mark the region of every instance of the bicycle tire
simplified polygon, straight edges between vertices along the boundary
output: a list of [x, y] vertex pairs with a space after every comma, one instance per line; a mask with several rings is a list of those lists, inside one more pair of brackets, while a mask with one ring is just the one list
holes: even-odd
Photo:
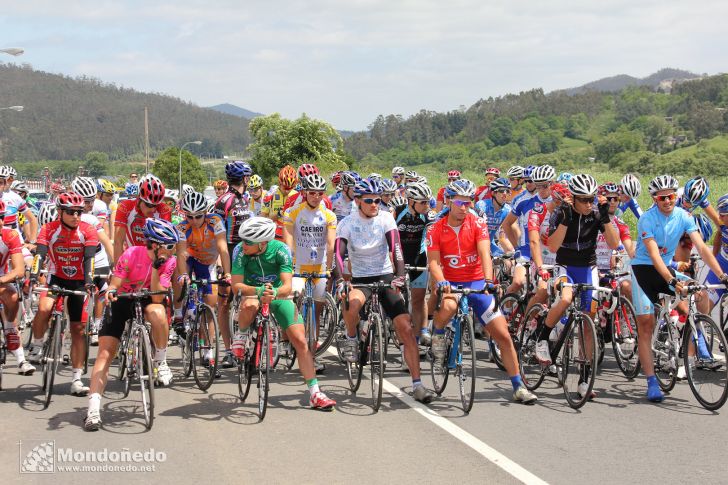
[[7, 349], [5, 340], [4, 336], [4, 332], [0, 332], [0, 390], [2, 390], [2, 382], [3, 372], [7, 357]]
[[62, 345], [61, 339], [62, 327], [63, 322], [62, 317], [56, 316], [53, 321], [49, 335], [44, 346], [43, 359], [43, 384], [42, 388], [44, 392], [44, 402], [43, 408], [47, 410], [52, 398], [54, 380], [61, 357]]
[[281, 332], [280, 328], [276, 325], [269, 327], [270, 333], [270, 340], [272, 360], [270, 369], [274, 371], [280, 359], [279, 345]]
[[453, 332], [450, 327], [446, 327], [445, 333], [446, 347], [444, 361], [441, 366], [436, 360], [431, 348], [429, 349], [430, 371], [434, 392], [439, 396], [443, 393], [447, 385], [449, 374], [449, 369], [448, 362], [451, 350], [452, 350]]
[[123, 331], [117, 351], [117, 363], [118, 367], [117, 372], [117, 380], [123, 380], [126, 372], [126, 364], [127, 358], [126, 351], [128, 344], [128, 335], [126, 329], [126, 323], [125, 326], [125, 330]]
[[146, 429], [151, 429], [154, 421], [154, 364], [152, 359], [151, 344], [146, 328], [140, 328], [137, 343], [138, 347], [138, 351], [136, 359], [136, 368], [137, 378], [139, 382], [142, 402], [142, 410], [144, 415], [145, 425]]
[[520, 373], [523, 381], [528, 390], [534, 391], [540, 386], [544, 379], [546, 374], [545, 370], [541, 365], [536, 357], [536, 346], [538, 339], [539, 325], [547, 312], [545, 305], [541, 304], [533, 304], [525, 313], [521, 326], [521, 331], [519, 335], [519, 345], [517, 350], [519, 367]]
[[258, 415], [260, 422], [264, 419], [266, 414], [268, 403], [269, 381], [269, 367], [270, 357], [269, 334], [269, 325], [274, 319], [271, 314], [268, 319], [264, 319], [262, 325], [262, 335], [261, 342], [256, 345], [257, 361], [256, 369], [257, 367], [258, 407]]
[[595, 331], [597, 336], [598, 350], [598, 361], [597, 365], [600, 366], [602, 365], [605, 354], [605, 350], [606, 344], [604, 334], [604, 330], [599, 325], [595, 325]]
[[241, 402], [245, 402], [249, 393], [251, 382], [249, 359], [246, 354], [241, 360], [236, 358], [238, 377], [238, 389]]
[[[563, 382], [562, 387], [569, 406], [574, 409], [579, 409], [591, 399], [591, 394], [596, 377], [598, 366], [598, 347], [596, 329], [593, 320], [585, 313], [577, 312], [574, 316], [569, 332], [562, 348], [563, 376]], [[579, 394], [579, 385], [585, 381], [588, 385], [585, 394]], [[576, 385], [571, 385], [568, 379], [570, 375], [578, 376]], [[587, 350], [586, 341], [587, 337], [591, 339], [591, 351]], [[590, 372], [586, 373], [590, 366]]]
[[[630, 301], [625, 296], [620, 296], [618, 304], [611, 316], [612, 340], [612, 346], [616, 362], [621, 372], [629, 379], [634, 379], [639, 374], [640, 366], [638, 347], [638, 339], [636, 319], [634, 308]], [[631, 348], [622, 345], [627, 338], [632, 338]], [[624, 330], [628, 331], [625, 336]]]
[[338, 318], [338, 310], [335, 300], [328, 291], [325, 296], [324, 304], [319, 323], [318, 345], [313, 356], [318, 357], [327, 351], [335, 337]]
[[385, 363], [384, 354], [386, 344], [383, 334], [384, 330], [381, 316], [376, 312], [371, 312], [369, 316], [369, 322], [368, 351], [369, 357], [368, 361], [370, 369], [370, 379], [372, 399], [372, 410], [377, 413], [381, 405]]
[[316, 349], [317, 339], [316, 334], [317, 330], [316, 327], [317, 323], [315, 318], [316, 312], [315, 303], [311, 300], [311, 305], [305, 308], [304, 328], [305, 328], [306, 343], [311, 354], [314, 355]]
[[676, 384], [677, 380], [677, 372], [679, 360], [678, 352], [673, 343], [675, 339], [679, 339], [679, 335], [674, 325], [668, 321], [666, 322], [659, 305], [655, 305], [655, 310], [657, 314], [655, 327], [652, 338], [652, 346], [655, 376], [661, 389], [665, 392], [670, 392]]
[[186, 332], [185, 339], [182, 349], [182, 355], [181, 359], [182, 369], [182, 374], [184, 378], [189, 378], [193, 371], [194, 360], [193, 343], [196, 336], [196, 328], [193, 327], [194, 323], [187, 325], [188, 329]]
[[[197, 355], [192, 355], [193, 374], [197, 385], [200, 390], [205, 391], [211, 386], [214, 381], [217, 369], [219, 354], [219, 330], [217, 324], [217, 320], [211, 306], [204, 304], [198, 309], [197, 320], [195, 324], [197, 341]], [[198, 365], [204, 358], [207, 362], [207, 366]], [[208, 349], [210, 354], [206, 357]]]
[[720, 409], [725, 403], [728, 398], [728, 366], [726, 360], [726, 338], [720, 327], [709, 316], [702, 314], [694, 314], [693, 319], [695, 328], [705, 344], [703, 352], [698, 349], [695, 356], [691, 358], [688, 351], [692, 342], [694, 346], [700, 344], [699, 340], [694, 337], [691, 326], [686, 324], [683, 338], [682, 353], [688, 381], [692, 392], [698, 402], [706, 409], [713, 411]]
[[89, 314], [87, 321], [84, 331], [85, 339], [85, 349], [84, 360], [83, 373], [85, 376], [88, 372], [88, 367], [90, 350], [91, 328], [92, 320], [91, 322], [91, 317]]
[[475, 390], [475, 385], [477, 377], [477, 361], [476, 356], [473, 319], [470, 315], [466, 315], [461, 322], [461, 336], [459, 344], [455, 376], [458, 380], [459, 389], [462, 407], [465, 414], [469, 414], [473, 406]]

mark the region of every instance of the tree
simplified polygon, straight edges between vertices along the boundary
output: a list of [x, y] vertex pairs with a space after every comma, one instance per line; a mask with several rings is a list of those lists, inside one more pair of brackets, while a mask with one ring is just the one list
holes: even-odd
[[505, 117], [498, 117], [488, 131], [488, 138], [497, 146], [503, 146], [508, 144], [511, 142], [514, 125], [513, 121], [509, 118]]
[[258, 117], [251, 121], [249, 126], [253, 142], [249, 148], [252, 157], [251, 161], [256, 172], [268, 180], [272, 179], [284, 165], [298, 166], [304, 163], [316, 164], [323, 173], [346, 169], [346, 165], [343, 160], [343, 141], [338, 132], [326, 122], [309, 118], [305, 114], [295, 120], [289, 120], [281, 117], [277, 112], [268, 116]]
[[86, 154], [84, 167], [88, 172], [88, 176], [95, 178], [105, 174], [108, 169], [109, 163], [109, 158], [107, 154], [102, 152], [94, 151]]
[[[152, 172], [161, 179], [167, 188], [174, 189], [179, 189], [179, 147], [170, 147], [160, 154], [155, 161]], [[207, 184], [207, 180], [206, 173], [200, 163], [198, 158], [188, 151], [184, 150], [182, 153], [182, 184], [188, 184], [193, 186], [197, 191], [202, 192], [205, 188]]]

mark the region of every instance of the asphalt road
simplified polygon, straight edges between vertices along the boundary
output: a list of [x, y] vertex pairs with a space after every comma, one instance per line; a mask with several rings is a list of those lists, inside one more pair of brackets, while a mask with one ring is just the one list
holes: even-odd
[[[595, 387], [600, 396], [576, 412], [568, 406], [555, 379], [548, 379], [538, 391], [539, 403], [528, 407], [511, 401], [511, 384], [493, 364], [480, 361], [476, 400], [471, 414], [463, 415], [455, 385], [450, 384], [441, 398], [426, 408], [409, 398], [411, 379], [398, 368], [399, 353], [393, 353], [386, 374], [385, 393], [380, 411], [374, 415], [369, 405], [368, 382], [363, 382], [358, 395], [350, 393], [344, 371], [333, 355], [325, 354], [326, 372], [320, 379], [322, 389], [339, 402], [335, 412], [321, 412], [308, 409], [308, 394], [297, 370], [272, 374], [270, 407], [263, 423], [256, 418], [254, 388], [246, 404], [239, 402], [234, 370], [226, 370], [207, 392], [198, 391], [191, 378], [156, 391], [156, 417], [152, 431], [145, 430], [138, 405], [139, 394], [135, 387], [127, 399], [120, 398], [120, 383], [112, 378], [102, 405], [103, 430], [91, 434], [81, 430], [87, 399], [69, 396], [70, 369], [63, 367], [57, 386], [59, 392], [47, 410], [42, 410], [39, 372], [30, 377], [18, 376], [12, 361], [4, 376], [0, 404], [4, 446], [0, 447], [0, 468], [4, 482], [66, 484], [92, 477], [106, 484], [127, 483], [137, 477], [145, 482], [162, 479], [167, 483], [213, 482], [272, 483], [348, 483], [364, 481], [382, 483], [540, 483], [614, 483], [637, 482], [643, 484], [683, 483], [698, 479], [702, 483], [728, 483], [724, 439], [728, 430], [727, 410], [713, 414], [696, 403], [686, 382], [679, 383], [663, 404], [656, 405], [645, 402], [645, 378], [629, 381], [620, 374], [609, 353]], [[119, 463], [151, 467], [137, 472], [64, 471], [61, 466], [101, 466], [87, 460], [86, 452], [148, 452], [153, 447], [156, 461]], [[34, 446], [53, 441], [56, 449], [54, 474], [20, 473], [20, 465]], [[179, 349], [170, 350], [172, 367], [178, 365]], [[424, 382], [430, 386], [429, 364], [424, 362]]]

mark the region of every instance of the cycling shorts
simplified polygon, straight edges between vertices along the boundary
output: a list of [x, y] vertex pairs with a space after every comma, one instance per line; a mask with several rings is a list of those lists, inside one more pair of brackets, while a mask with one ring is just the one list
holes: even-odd
[[[578, 283], [594, 285], [598, 285], [599, 280], [597, 266], [572, 266], [554, 265], [554, 280], [557, 281], [564, 276], [569, 283]], [[581, 310], [587, 312], [591, 312], [593, 291], [589, 290], [581, 292]]]
[[[313, 281], [313, 296], [316, 301], [324, 301], [324, 297], [326, 290], [327, 279], [323, 278], [315, 278]], [[292, 282], [292, 292], [302, 294], [304, 293], [306, 279], [299, 277], [293, 277]], [[325, 269], [322, 267], [303, 266], [303, 267], [294, 271], [294, 275], [303, 272], [308, 272], [321, 274], [325, 274]]]
[[[721, 297], [726, 293], [726, 288], [716, 289], [718, 290], [713, 289], [707, 290], [710, 299], [713, 304], [717, 304]], [[719, 277], [714, 272], [709, 270], [705, 279], [705, 284], [721, 284]], [[728, 261], [723, 256], [719, 254], [716, 258], [721, 268], [724, 273], [728, 273]]]
[[[85, 296], [72, 295], [66, 297], [66, 305], [68, 312], [70, 322], [81, 322], [85, 300]], [[49, 279], [49, 286], [55, 285], [67, 290], [73, 291], [82, 290], [84, 289], [85, 284], [83, 280], [69, 280], [61, 278], [53, 274]]]
[[[636, 315], [654, 315], [654, 304], [658, 302], [660, 293], [674, 295], [674, 289], [670, 287], [654, 266], [650, 265], [632, 265], [632, 301]], [[682, 280], [689, 279], [681, 273], [676, 273], [673, 269], [668, 267], [668, 269], [677, 279]]]
[[293, 325], [302, 325], [303, 323], [300, 314], [297, 320], [295, 316], [296, 311], [294, 301], [287, 299], [285, 300], [273, 300], [270, 304], [270, 312], [274, 317], [280, 328], [285, 331]]
[[410, 282], [410, 289], [423, 289], [427, 288], [429, 272], [425, 271], [420, 274], [416, 279]]
[[207, 284], [201, 287], [202, 295], [208, 295], [212, 294], [212, 287], [213, 275], [215, 272], [216, 264], [208, 265], [204, 264], [192, 257], [187, 257], [187, 264], [189, 276], [195, 279], [203, 279], [208, 280]]
[[[472, 308], [475, 315], [481, 325], [487, 325], [496, 318], [502, 316], [501, 312], [495, 304], [495, 299], [493, 295], [485, 294], [470, 294], [468, 298], [469, 307]], [[451, 287], [459, 287], [479, 290], [485, 288], [485, 280], [466, 282], [450, 282]], [[461, 295], [454, 295], [459, 297]]]
[[[132, 299], [120, 298], [110, 304], [106, 310], [98, 333], [99, 337], [108, 336], [120, 340], [123, 333], [126, 327], [126, 322], [135, 317], [135, 306]], [[141, 300], [141, 304], [143, 311], [151, 302], [151, 298], [145, 298]]]
[[[401, 315], [408, 313], [404, 300], [400, 292], [391, 288], [383, 288], [378, 291], [379, 301], [386, 315], [392, 320]], [[352, 278], [351, 283], [367, 284], [381, 281], [389, 284], [394, 278], [392, 274], [387, 275]], [[364, 294], [365, 300], [369, 300], [372, 294], [372, 290], [368, 288], [356, 288]]]
[[108, 276], [110, 272], [110, 267], [105, 267], [103, 268], [95, 268], [94, 272], [95, 276], [93, 281], [100, 295], [104, 294], [108, 287]]

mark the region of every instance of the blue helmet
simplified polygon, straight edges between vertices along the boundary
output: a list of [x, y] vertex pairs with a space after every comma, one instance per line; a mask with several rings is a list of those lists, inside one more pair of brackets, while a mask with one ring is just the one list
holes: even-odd
[[523, 171], [523, 178], [527, 179], [531, 179], [533, 172], [536, 168], [536, 166], [532, 165], [528, 165]]
[[246, 176], [251, 176], [253, 172], [249, 164], [245, 162], [239, 160], [235, 160], [227, 163], [225, 169], [226, 175], [229, 180], [240, 180]]
[[567, 185], [569, 181], [574, 176], [570, 173], [568, 172], [563, 172], [563, 173], [559, 175], [556, 181], [559, 182], [565, 182]]
[[708, 242], [711, 238], [713, 234], [713, 227], [709, 219], [706, 215], [701, 213], [693, 215], [693, 218], [703, 240], [703, 241]]
[[138, 184], [127, 184], [125, 188], [125, 192], [128, 197], [134, 197], [139, 195], [139, 188]]
[[355, 193], [358, 197], [366, 194], [378, 195], [382, 195], [382, 188], [379, 181], [367, 178], [361, 180], [357, 182], [354, 188]]
[[698, 206], [704, 202], [710, 193], [708, 182], [705, 178], [699, 176], [691, 179], [685, 184], [684, 193], [684, 198], [690, 203], [695, 206]]
[[728, 194], [724, 195], [718, 199], [716, 206], [717, 211], [721, 214], [728, 214]]
[[164, 244], [175, 244], [179, 242], [179, 236], [177, 231], [172, 223], [164, 220], [152, 218], [147, 218], [143, 230], [144, 237], [149, 241]]
[[446, 195], [450, 198], [457, 196], [462, 196], [469, 197], [473, 198], [475, 196], [476, 188], [473, 182], [469, 180], [465, 179], [459, 179], [448, 184], [445, 190]]
[[494, 191], [506, 189], [511, 190], [510, 182], [505, 178], [501, 177], [493, 180], [489, 185], [490, 191]]
[[345, 171], [341, 173], [340, 184], [344, 187], [354, 187], [362, 179], [357, 172], [349, 171]]

